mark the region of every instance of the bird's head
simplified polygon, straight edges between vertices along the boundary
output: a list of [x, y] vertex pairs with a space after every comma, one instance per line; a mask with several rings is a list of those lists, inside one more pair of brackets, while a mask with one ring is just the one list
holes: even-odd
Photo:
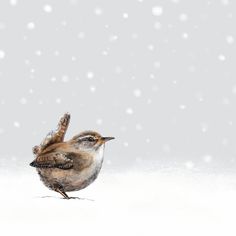
[[71, 141], [75, 144], [76, 148], [87, 151], [95, 151], [99, 149], [99, 147], [103, 146], [107, 141], [114, 139], [114, 137], [104, 137], [102, 136], [98, 133], [94, 131], [85, 131], [73, 137]]

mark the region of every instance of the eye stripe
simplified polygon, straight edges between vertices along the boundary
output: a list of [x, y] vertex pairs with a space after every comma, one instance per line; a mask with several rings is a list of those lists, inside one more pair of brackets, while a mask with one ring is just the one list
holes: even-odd
[[92, 138], [95, 142], [96, 138], [94, 136], [90, 135], [86, 135], [78, 138], [80, 139], [78, 140], [82, 140], [80, 141], [85, 140], [89, 140], [87, 139]]

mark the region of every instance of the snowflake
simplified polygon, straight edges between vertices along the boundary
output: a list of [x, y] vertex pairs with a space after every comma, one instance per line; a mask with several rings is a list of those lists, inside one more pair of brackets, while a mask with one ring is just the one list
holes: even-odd
[[181, 15], [180, 13], [179, 20], [183, 22], [186, 21], [187, 21], [188, 17], [185, 13], [182, 13]]
[[87, 77], [88, 79], [92, 79], [94, 77], [94, 73], [90, 71], [90, 72], [87, 73]]
[[43, 53], [39, 50], [38, 50], [34, 53], [38, 56], [41, 56], [42, 54]]
[[203, 156], [203, 161], [207, 163], [210, 163], [212, 160], [212, 156], [210, 155], [207, 155]]
[[47, 4], [46, 5], [45, 4], [43, 8], [46, 13], [51, 13], [52, 11], [52, 6]]
[[149, 49], [147, 50], [153, 51], [154, 49], [154, 45], [150, 44], [149, 44], [147, 48]]
[[127, 114], [132, 115], [133, 113], [133, 109], [131, 108], [127, 108], [126, 111]]
[[159, 67], [160, 69], [160, 62], [159, 61], [155, 61], [154, 63], [154, 67], [158, 69]]
[[34, 22], [30, 22], [27, 24], [27, 28], [30, 30], [33, 30], [35, 27], [35, 23]]
[[96, 90], [96, 87], [94, 86], [90, 86], [90, 90], [93, 94]]
[[99, 16], [103, 14], [103, 10], [99, 7], [96, 7], [94, 10], [95, 15]]
[[23, 97], [23, 98], [20, 99], [20, 103], [23, 105], [25, 105], [27, 103], [27, 99]]
[[184, 39], [188, 39], [189, 36], [188, 33], [184, 32], [182, 35], [183, 40]]
[[139, 89], [135, 89], [133, 92], [134, 96], [136, 97], [140, 97], [141, 95], [141, 90]]
[[128, 13], [123, 13], [123, 18], [126, 19], [129, 17]]
[[0, 30], [4, 30], [6, 27], [5, 23], [1, 22], [0, 23]]
[[96, 121], [97, 126], [98, 125], [102, 125], [103, 122], [102, 119], [98, 118]]
[[186, 105], [182, 104], [178, 107], [182, 110], [185, 110], [186, 109]]
[[226, 42], [229, 44], [233, 44], [234, 42], [234, 37], [230, 35], [226, 36]]
[[232, 90], [232, 93], [236, 94], [236, 85], [235, 85]]
[[77, 36], [79, 39], [83, 39], [85, 37], [85, 33], [83, 32], [79, 32]]
[[205, 123], [201, 123], [201, 131], [204, 133], [208, 131], [208, 125]]
[[226, 58], [223, 54], [219, 54], [221, 55], [218, 55], [218, 59], [221, 61], [225, 61], [226, 59]]
[[221, 0], [221, 3], [226, 6], [229, 5], [229, 0]]
[[128, 142], [125, 142], [123, 143], [124, 147], [128, 147], [129, 143], [128, 145]]
[[56, 98], [56, 103], [59, 104], [61, 103], [61, 98]]
[[112, 42], [116, 41], [118, 38], [118, 36], [116, 35], [112, 35], [109, 37], [109, 41]]
[[69, 76], [67, 75], [63, 75], [61, 79], [61, 81], [65, 83], [69, 82]]
[[13, 123], [14, 127], [19, 128], [20, 128], [20, 123], [17, 121], [16, 121]]
[[157, 30], [161, 29], [162, 26], [160, 22], [155, 22], [154, 24], [154, 28]]
[[141, 124], [136, 124], [135, 128], [136, 128], [137, 131], [141, 131], [143, 128]]
[[195, 165], [192, 161], [188, 161], [184, 163], [185, 167], [188, 169], [193, 169]]
[[154, 6], [152, 9], [152, 14], [155, 16], [161, 16], [163, 13], [163, 8], [160, 6]]
[[12, 6], [16, 6], [18, 4], [18, 0], [10, 0], [10, 5]]
[[5, 52], [2, 50], [0, 50], [0, 59], [4, 59], [5, 57]]

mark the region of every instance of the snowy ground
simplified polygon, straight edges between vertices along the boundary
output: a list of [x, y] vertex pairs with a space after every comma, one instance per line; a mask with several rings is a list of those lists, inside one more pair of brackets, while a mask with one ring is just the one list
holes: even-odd
[[45, 188], [40, 182], [36, 174], [33, 170], [23, 176], [5, 175], [0, 175], [1, 190], [0, 203], [0, 225], [1, 235], [79, 235], [158, 235], [163, 236], [167, 235], [198, 236], [236, 235], [235, 217], [236, 213], [236, 175], [228, 174], [222, 175], [180, 171], [159, 171], [155, 173], [136, 171], [132, 171], [124, 173], [102, 173], [96, 182], [83, 191], [70, 193], [70, 196], [78, 196], [83, 199], [64, 200], [57, 194]]

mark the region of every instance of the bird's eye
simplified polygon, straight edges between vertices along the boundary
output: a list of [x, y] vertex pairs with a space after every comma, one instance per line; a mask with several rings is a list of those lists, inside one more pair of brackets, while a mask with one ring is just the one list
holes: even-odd
[[96, 140], [92, 137], [90, 137], [89, 136], [88, 141], [93, 142]]

